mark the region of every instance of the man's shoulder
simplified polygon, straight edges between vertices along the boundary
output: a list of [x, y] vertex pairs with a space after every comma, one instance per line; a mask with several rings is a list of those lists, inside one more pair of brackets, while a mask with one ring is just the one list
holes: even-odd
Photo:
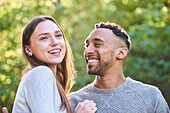
[[70, 100], [69, 100], [73, 110], [74, 110], [76, 106], [78, 103], [78, 102], [82, 102], [86, 99], [88, 99], [88, 97], [89, 97], [91, 93], [90, 92], [92, 91], [93, 83], [91, 83], [86, 86], [77, 91], [71, 93], [67, 95]]
[[92, 83], [88, 84], [88, 85], [81, 88], [80, 90], [70, 93], [68, 96], [72, 98], [80, 96], [87, 95], [89, 92], [90, 94], [90, 92], [92, 89], [93, 83]]
[[156, 86], [144, 83], [143, 82], [131, 79], [130, 78], [131, 83], [130, 87], [132, 88], [130, 89], [134, 89], [132, 90], [138, 93], [140, 93], [144, 95], [147, 94], [148, 95], [149, 94], [151, 96], [155, 95], [153, 96], [160, 95], [160, 91]]
[[145, 105], [149, 105], [149, 108], [157, 108], [158, 112], [165, 113], [169, 109], [165, 99], [164, 98], [161, 92], [158, 88], [159, 87], [157, 87], [153, 85], [147, 84], [134, 80], [131, 81], [132, 86], [131, 84], [132, 88], [130, 89], [134, 90], [135, 93], [132, 94], [136, 94], [135, 95], [142, 98], [143, 99], [143, 103], [145, 103]]
[[148, 89], [152, 89], [157, 90], [158, 88], [156, 86], [149, 84], [136, 80], [129, 78], [131, 82], [131, 83], [133, 86], [138, 88], [139, 87], [143, 88], [146, 89], [144, 88]]

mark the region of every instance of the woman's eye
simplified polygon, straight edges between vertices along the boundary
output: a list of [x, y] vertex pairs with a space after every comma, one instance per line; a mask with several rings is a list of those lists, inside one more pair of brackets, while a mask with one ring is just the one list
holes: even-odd
[[56, 37], [63, 37], [61, 36], [63, 35], [60, 34], [56, 35]]
[[43, 40], [48, 39], [48, 37], [43, 37], [39, 40]]

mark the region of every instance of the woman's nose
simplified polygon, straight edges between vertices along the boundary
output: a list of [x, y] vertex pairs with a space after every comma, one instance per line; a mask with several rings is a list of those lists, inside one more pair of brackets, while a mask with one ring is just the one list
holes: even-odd
[[58, 41], [56, 37], [54, 36], [52, 36], [51, 39], [51, 45], [53, 46], [58, 44]]

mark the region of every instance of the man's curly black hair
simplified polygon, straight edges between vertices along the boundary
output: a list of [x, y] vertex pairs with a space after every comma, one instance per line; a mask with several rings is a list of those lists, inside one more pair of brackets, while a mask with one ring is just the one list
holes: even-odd
[[95, 25], [95, 29], [102, 28], [104, 28], [112, 30], [113, 33], [117, 36], [124, 41], [129, 51], [130, 49], [131, 43], [130, 38], [124, 29], [122, 28], [118, 25], [114, 23], [107, 22], [107, 23], [102, 22], [100, 23]]

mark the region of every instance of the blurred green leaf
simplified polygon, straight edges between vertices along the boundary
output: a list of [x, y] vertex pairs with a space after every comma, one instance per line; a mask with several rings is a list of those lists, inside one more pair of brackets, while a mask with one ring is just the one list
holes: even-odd
[[88, 0], [63, 0], [59, 3], [54, 0], [31, 0], [27, 1], [23, 0], [1, 0], [0, 3], [0, 73], [0, 108], [6, 105], [11, 113], [11, 111], [16, 91], [20, 80], [21, 72], [26, 64], [21, 52], [21, 34], [24, 27], [33, 17], [40, 15], [45, 15], [54, 17], [61, 26], [64, 31], [66, 36], [70, 43], [72, 47], [75, 60], [75, 64], [77, 71], [78, 76], [75, 79], [76, 83], [71, 91], [75, 91], [86, 85], [94, 80], [95, 76], [89, 76], [86, 71], [86, 67], [83, 54], [84, 50], [84, 41], [89, 34], [94, 28], [95, 24], [103, 21], [106, 22], [108, 21], [117, 23], [125, 29], [131, 37], [132, 43], [132, 48], [123, 68], [124, 70], [124, 75], [143, 82], [157, 86], [162, 92], [169, 105], [170, 105], [170, 58], [170, 36], [169, 5], [169, 1], [163, 0], [153, 0], [148, 2], [147, 0], [98, 0], [94, 1]]

